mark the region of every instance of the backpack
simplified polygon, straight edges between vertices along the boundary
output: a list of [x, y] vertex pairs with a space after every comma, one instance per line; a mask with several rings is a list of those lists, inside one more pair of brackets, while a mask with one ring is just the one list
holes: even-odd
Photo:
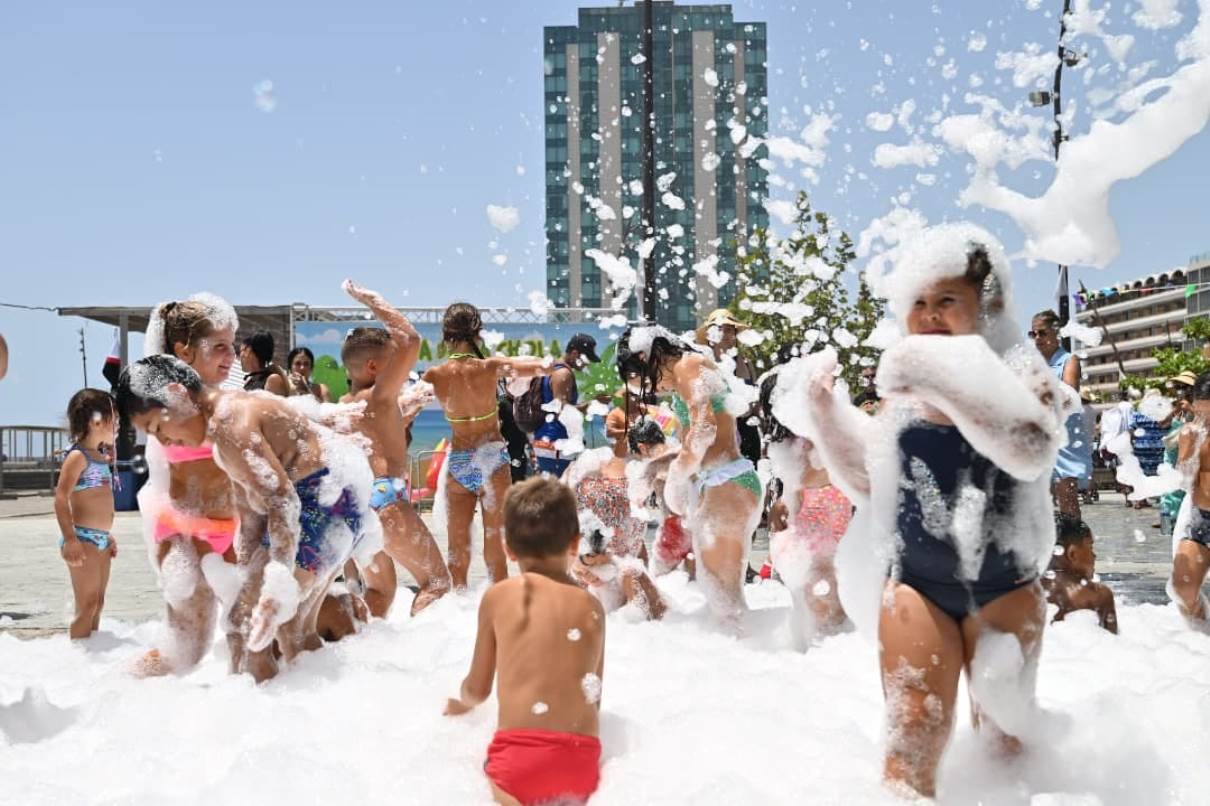
[[513, 400], [513, 415], [517, 426], [527, 434], [531, 434], [538, 430], [546, 421], [547, 413], [543, 409], [543, 388], [544, 376], [539, 376], [530, 380], [527, 390]]

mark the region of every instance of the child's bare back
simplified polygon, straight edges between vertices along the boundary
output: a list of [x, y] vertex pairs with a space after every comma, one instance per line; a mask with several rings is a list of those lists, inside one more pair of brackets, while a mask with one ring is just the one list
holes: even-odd
[[596, 598], [570, 581], [555, 580], [539, 573], [527, 573], [496, 584], [486, 593], [481, 608], [481, 623], [491, 622], [496, 649], [499, 712], [498, 729], [531, 728], [597, 736], [604, 657], [604, 610]]

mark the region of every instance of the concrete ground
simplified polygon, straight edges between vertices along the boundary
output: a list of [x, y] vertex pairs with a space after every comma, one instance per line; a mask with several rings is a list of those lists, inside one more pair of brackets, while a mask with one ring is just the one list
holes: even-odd
[[[73, 607], [67, 570], [58, 553], [59, 530], [53, 512], [53, 502], [49, 496], [25, 496], [0, 502], [0, 631], [11, 631], [19, 636], [33, 637], [64, 630]], [[1120, 495], [1103, 494], [1099, 503], [1084, 506], [1084, 517], [1097, 537], [1098, 573], [1116, 591], [1120, 601], [1162, 603], [1168, 601], [1164, 589], [1171, 567], [1171, 542], [1159, 535], [1157, 509], [1134, 510], [1126, 507]], [[164, 605], [145, 551], [139, 513], [117, 513], [113, 531], [119, 545], [119, 556], [113, 563], [105, 610], [106, 617], [132, 622], [161, 618]], [[767, 539], [762, 533], [753, 547], [751, 565], [758, 568], [767, 553]], [[472, 585], [486, 576], [476, 547], [471, 572]], [[444, 553], [446, 543], [443, 530], [432, 530]], [[412, 581], [400, 568], [400, 584]], [[432, 529], [431, 513], [423, 516]]]

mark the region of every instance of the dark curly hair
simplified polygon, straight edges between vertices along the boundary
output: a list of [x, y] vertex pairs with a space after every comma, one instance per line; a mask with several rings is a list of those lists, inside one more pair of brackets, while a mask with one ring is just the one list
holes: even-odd
[[122, 417], [128, 419], [133, 415], [169, 406], [169, 399], [166, 389], [171, 383], [179, 383], [193, 394], [199, 393], [204, 388], [200, 377], [190, 366], [179, 359], [166, 355], [152, 355], [138, 361], [123, 370], [115, 387], [117, 408]]
[[778, 373], [774, 371], [767, 374], [761, 381], [758, 398], [758, 408], [760, 428], [765, 444], [781, 442], [791, 437], [792, 433], [773, 415], [773, 404], [772, 397], [777, 385]]

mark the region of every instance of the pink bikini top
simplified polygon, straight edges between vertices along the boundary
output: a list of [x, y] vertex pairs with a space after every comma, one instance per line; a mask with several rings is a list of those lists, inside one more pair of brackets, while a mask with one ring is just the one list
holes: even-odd
[[208, 442], [198, 446], [185, 446], [163, 445], [164, 454], [169, 464], [178, 464], [202, 460], [208, 460], [213, 458], [213, 446]]

